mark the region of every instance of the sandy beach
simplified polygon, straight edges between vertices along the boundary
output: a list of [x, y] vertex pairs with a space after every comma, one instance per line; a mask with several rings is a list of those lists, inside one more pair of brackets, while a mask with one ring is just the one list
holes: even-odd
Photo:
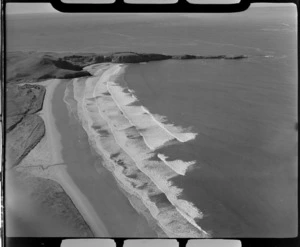
[[90, 227], [93, 232], [95, 237], [107, 237], [109, 234], [104, 225], [87, 199], [81, 192], [73, 182], [66, 170], [66, 165], [65, 165], [61, 154], [62, 146], [60, 142], [60, 133], [57, 131], [54, 117], [52, 113], [52, 100], [55, 89], [59, 83], [63, 83], [62, 80], [55, 79], [53, 80], [49, 80], [38, 83], [38, 84], [46, 87], [46, 93], [42, 110], [38, 114], [41, 116], [45, 123], [46, 131], [45, 135], [38, 145], [25, 157], [16, 169], [17, 171], [29, 173], [34, 176], [53, 180], [60, 184], [81, 214], [86, 222]]

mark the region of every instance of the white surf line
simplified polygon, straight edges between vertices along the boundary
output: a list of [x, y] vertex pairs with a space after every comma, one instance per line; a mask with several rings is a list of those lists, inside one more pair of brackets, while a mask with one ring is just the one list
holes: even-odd
[[[140, 107], [152, 118], [157, 125], [171, 136], [173, 137], [173, 138], [164, 142], [164, 143], [157, 147], [156, 148], [151, 146], [147, 141], [145, 136], [141, 133], [139, 131], [139, 133], [143, 138], [147, 146], [153, 151], [161, 147], [166, 143], [174, 139], [178, 140], [180, 142], [187, 142], [182, 140], [181, 140], [168, 130], [159, 122], [155, 119], [151, 113], [143, 106], [138, 106]], [[116, 102], [118, 102], [113, 95], [110, 89], [109, 88], [109, 82], [110, 84], [109, 80], [106, 85], [107, 85], [107, 89], [115, 103], [120, 110], [128, 120], [135, 128], [137, 126], [130, 120], [128, 115], [127, 115], [125, 110], [123, 109], [121, 105]]]
[[[131, 191], [133, 195], [134, 195], [141, 199], [145, 205], [149, 210], [154, 218], [158, 220], [156, 217], [157, 217], [160, 212], [155, 204], [148, 201], [149, 199], [149, 197], [146, 192], [146, 202], [145, 199], [145, 195], [137, 193], [137, 192], [131, 189], [131, 186], [128, 187], [127, 183], [124, 184], [124, 182], [126, 182], [126, 178], [125, 181], [121, 177], [119, 180], [117, 177], [117, 182], [122, 184], [122, 188], [124, 185], [125, 187], [130, 190], [127, 192]], [[161, 228], [165, 230], [165, 233], [170, 232], [169, 229], [167, 229], [158, 221], [159, 226], [161, 226]], [[82, 103], [83, 106], [85, 106], [84, 108], [84, 112], [86, 113], [90, 112], [86, 109], [87, 104], [86, 103]], [[85, 96], [85, 100], [82, 96], [81, 102], [87, 101]], [[114, 136], [112, 134], [112, 136], [115, 140], [116, 145], [118, 145], [119, 146]], [[169, 237], [173, 237], [175, 233], [171, 232], [171, 236]], [[156, 213], [157, 214], [153, 214], [153, 206]], [[111, 159], [108, 156], [106, 157], [109, 161]], [[119, 175], [124, 176], [124, 174], [120, 173], [119, 174]], [[160, 190], [157, 190], [161, 193], [164, 193]], [[156, 186], [152, 181], [151, 183], [155, 186]], [[147, 177], [144, 173], [143, 175], [146, 177]], [[178, 234], [175, 234], [175, 236], [178, 236]], [[87, 114], [88, 119], [90, 119]], [[104, 122], [107, 124], [107, 121]], [[173, 208], [176, 210], [176, 207]], [[91, 129], [90, 127], [87, 128]], [[135, 167], [137, 167], [136, 164]], [[136, 168], [137, 170], [139, 169], [137, 168]], [[183, 219], [187, 220], [184, 218], [183, 218]]]
[[[170, 234], [170, 230], [165, 227], [166, 226], [161, 225], [159, 221], [157, 219], [158, 214], [159, 216], [160, 211], [155, 209], [156, 213], [156, 214], [151, 210], [149, 208], [151, 208], [148, 203], [146, 203], [142, 196], [134, 191], [133, 191], [125, 185], [127, 188], [128, 189], [143, 202], [148, 209], [150, 213], [155, 220], [156, 218], [156, 221], [161, 228], [168, 236], [169, 237], [173, 237], [174, 233], [171, 232], [172, 235], [168, 235]], [[109, 127], [113, 137], [116, 143], [116, 145], [120, 146], [121, 149], [131, 158], [136, 165], [136, 166], [145, 176], [149, 177], [150, 181], [152, 181], [157, 187], [161, 192], [161, 193], [165, 194], [165, 192], [156, 184], [153, 181], [143, 170], [137, 164], [137, 162], [133, 157], [132, 158], [124, 147], [121, 147], [116, 138], [114, 134], [114, 132], [111, 125], [110, 125], [108, 120], [106, 120], [106, 122]], [[100, 109], [99, 112], [100, 116], [104, 119], [107, 119], [100, 113]], [[175, 208], [177, 210], [173, 203], [171, 201], [171, 203]], [[119, 181], [123, 184], [124, 186], [124, 182], [123, 181]], [[157, 206], [153, 203], [155, 208], [157, 208]], [[109, 157], [107, 154], [107, 159], [109, 159]]]
[[[132, 190], [130, 186], [128, 186], [126, 179], [124, 182], [124, 178], [118, 178], [117, 176], [117, 182], [120, 183], [128, 189], [131, 190], [126, 192], [131, 193], [139, 198], [143, 196], [139, 194], [136, 191]], [[97, 148], [99, 148], [101, 152], [101, 156], [104, 155], [104, 159], [105, 158], [110, 162], [114, 164], [115, 164], [115, 161], [111, 160], [110, 155], [108, 152], [101, 147], [97, 146]], [[119, 175], [123, 176], [130, 181], [134, 181], [135, 180], [131, 180], [122, 173], [120, 173], [119, 165], [118, 164], [115, 168], [116, 174], [114, 173], [112, 174], [116, 177], [117, 175], [121, 176]], [[84, 116], [90, 119], [87, 114], [88, 114], [89, 111], [84, 107]], [[117, 146], [119, 146], [116, 141], [116, 140], [112, 133], [112, 136], [114, 139]], [[89, 134], [91, 129], [89, 126], [91, 125], [89, 125], [85, 127], [90, 130]], [[90, 122], [91, 121], [87, 120], [88, 124], [90, 124]], [[135, 164], [136, 170], [138, 170], [137, 166]], [[157, 208], [153, 202], [152, 204]], [[162, 193], [164, 192], [160, 191], [158, 192]], [[156, 215], [159, 213], [158, 211]], [[105, 123], [107, 123], [106, 120]], [[122, 150], [124, 151], [123, 148]], [[119, 173], [116, 172], [118, 171]], [[146, 176], [145, 173], [144, 175]], [[129, 155], [128, 157], [130, 157]], [[148, 198], [149, 200], [149, 197]]]
[[[155, 203], [148, 201], [150, 202], [145, 201], [144, 196], [131, 189], [129, 185], [129, 188], [128, 185], [124, 184], [124, 180], [117, 177], [118, 174], [114, 174], [113, 170], [112, 172], [113, 176], [116, 178], [117, 182], [122, 184], [122, 186], [125, 186], [133, 195], [138, 197], [143, 203], [157, 222], [158, 224], [165, 233], [166, 234], [170, 237], [174, 237], [174, 232], [172, 232], [164, 226], [158, 221], [156, 217], [158, 216], [160, 212]], [[83, 115], [89, 119], [88, 114], [89, 111], [86, 108], [86, 104], [83, 102], [86, 101], [85, 95], [81, 100], [81, 106], [83, 111]], [[110, 157], [109, 153], [101, 148], [100, 149], [105, 158], [110, 162], [114, 163], [115, 162], [110, 159]], [[90, 126], [89, 125], [90, 120], [87, 120], [88, 123], [86, 127], [87, 129], [91, 130]], [[112, 131], [112, 135], [115, 141], [116, 145], [120, 146], [119, 145], [116, 140], [115, 137]], [[150, 179], [151, 182], [156, 186], [157, 186], [159, 191], [164, 194], [159, 188], [158, 186], [154, 184], [152, 180]], [[149, 197], [146, 193], [146, 199], [149, 200]], [[132, 157], [127, 154], [125, 150], [122, 150], [129, 156], [127, 157]], [[149, 178], [146, 174], [143, 173], [145, 176]], [[168, 232], [172, 233], [170, 234], [172, 235], [168, 235]], [[105, 121], [108, 126], [110, 127], [106, 121]], [[114, 166], [116, 170], [116, 166], [114, 165]], [[139, 168], [135, 165], [137, 169]], [[121, 175], [126, 176], [121, 173]], [[176, 237], [178, 235], [176, 234], [175, 234]], [[154, 206], [154, 211], [153, 209]]]
[[[141, 107], [146, 113], [152, 117], [152, 118], [157, 124], [159, 126], [165, 131], [171, 135], [169, 136], [173, 136], [173, 138], [169, 140], [167, 140], [159, 146], [155, 147], [153, 147], [147, 142], [147, 138], [140, 131], [139, 133], [143, 138], [144, 141], [149, 148], [153, 151], [163, 146], [168, 142], [175, 139], [183, 143], [188, 141], [190, 140], [183, 141], [178, 138], [164, 127], [160, 122], [156, 120], [153, 116], [145, 107], [141, 106]], [[158, 158], [168, 166], [174, 171], [180, 175], [185, 175], [186, 171], [187, 170], [189, 166], [193, 165], [197, 162], [191, 161], [187, 162], [181, 161], [181, 166], [185, 167], [181, 169], [179, 166], [176, 167], [169, 165], [177, 161], [167, 161], [164, 155], [160, 154], [157, 154]], [[110, 81], [107, 81], [107, 90], [110, 94], [114, 102], [117, 106], [124, 116], [133, 127], [136, 127], [132, 121], [131, 121], [126, 113], [126, 112], [118, 103], [113, 94], [109, 88], [109, 85]], [[134, 97], [138, 100], [135, 96]]]
[[[183, 219], [188, 220], [184, 216]], [[141, 195], [138, 194], [138, 195], [140, 197]], [[176, 207], [174, 207], [176, 210], [179, 211], [176, 209]], [[81, 101], [83, 101], [83, 97]], [[192, 222], [189, 221], [190, 223]], [[109, 158], [108, 160], [110, 160]], [[82, 105], [81, 105], [82, 108]], [[144, 175], [146, 176], [145, 174]], [[173, 206], [174, 206], [174, 203]], [[90, 129], [90, 128], [89, 128]], [[113, 136], [114, 137], [114, 136]], [[115, 138], [114, 138], [115, 139]], [[129, 156], [130, 157], [130, 156]], [[156, 185], [157, 186], [157, 185]], [[127, 186], [126, 186], [127, 187]], [[158, 187], [159, 188], [159, 187]], [[134, 193], [135, 194], [135, 193]], [[145, 201], [144, 202], [145, 202]], [[146, 204], [147, 205], [147, 204]], [[167, 231], [168, 231], [168, 230]]]
[[[169, 167], [178, 174], [181, 175], [185, 175], [186, 172], [189, 166], [193, 165], [197, 162], [195, 161], [187, 161], [187, 162], [179, 160], [173, 160], [169, 161], [165, 160], [168, 158], [165, 155], [161, 154], [157, 154], [157, 157]], [[167, 140], [162, 144], [161, 145], [156, 147], [157, 148], [152, 147], [147, 141], [147, 138], [140, 132], [138, 132], [143, 138], [144, 141], [149, 148], [153, 151], [163, 146], [168, 142], [177, 138], [173, 138], [169, 140]], [[127, 116], [125, 112], [123, 112], [124, 117], [126, 118], [131, 125], [131, 126], [136, 127]], [[117, 104], [117, 100], [114, 99], [113, 94], [109, 91], [111, 94], [111, 96], [116, 104], [122, 113], [122, 110], [118, 103]], [[115, 129], [121, 130], [123, 130], [119, 128], [117, 128]], [[171, 165], [172, 163], [173, 165], [173, 166]]]
[[156, 118], [150, 113], [148, 109], [147, 109], [143, 106], [142, 106], [144, 109], [158, 125], [168, 133], [180, 142], [187, 142], [188, 140], [187, 141], [183, 140], [182, 140], [178, 137], [176, 136], [163, 126], [163, 124], [156, 120]]
[[[152, 114], [145, 106], [141, 105], [140, 106], [145, 113], [150, 116], [155, 123], [164, 131], [174, 138], [169, 140], [177, 139], [180, 142], [186, 142], [195, 139], [197, 135], [197, 133], [188, 132], [187, 133], [185, 128], [181, 126], [176, 126], [172, 123], [168, 123], [168, 121], [167, 117], [158, 115], [158, 117], [163, 120], [159, 120], [154, 116], [158, 114]], [[113, 82], [116, 86], [122, 89], [127, 89], [136, 100], [137, 101], [139, 101], [137, 97], [133, 94], [136, 92], [128, 87], [123, 87], [118, 84]], [[173, 133], [172, 131], [173, 128]]]
[[[200, 231], [207, 235], [209, 234], [203, 230], [200, 226], [198, 226], [194, 220], [190, 220], [191, 217], [189, 216], [179, 208], [177, 206], [170, 197], [163, 189], [159, 187], [157, 183], [154, 182], [154, 183], [166, 196], [180, 214], [188, 221]], [[147, 176], [152, 180], [150, 181], [155, 181], [157, 180], [150, 175], [146, 173], [148, 172], [146, 170], [141, 167], [143, 166], [138, 166], [139, 162], [134, 159], [134, 158], [130, 156], [126, 148], [125, 147], [121, 147], [120, 145], [115, 138], [115, 137], [112, 126], [111, 125], [108, 120], [108, 122], [107, 123], [109, 127], [110, 128], [116, 142], [125, 152], [128, 156], [132, 158], [132, 159], [136, 164], [139, 169]], [[100, 84], [101, 83], [105, 81], [104, 80], [102, 77], [104, 75], [104, 73], [99, 80], [99, 81], [101, 80]], [[103, 119], [107, 119], [101, 114], [101, 110], [98, 108], [99, 109], [99, 113]], [[117, 66], [119, 65], [112, 65], [112, 67]], [[96, 97], [94, 93], [93, 92], [93, 96]], [[108, 70], [110, 70], [109, 68]], [[108, 73], [107, 71], [106, 73]]]
[[[189, 222], [194, 226], [199, 229], [199, 230], [205, 232], [203, 233], [208, 234], [198, 226], [194, 221], [194, 220], [189, 219], [192, 217], [188, 215], [183, 211], [181, 210], [179, 206], [175, 203], [173, 201], [169, 196], [158, 184], [154, 182], [157, 187], [164, 192], [164, 193], [167, 197], [171, 203], [180, 214]], [[155, 179], [150, 175], [140, 166], [138, 166], [141, 171], [145, 173], [144, 174], [148, 176], [152, 181], [156, 181], [156, 179]], [[136, 164], [139, 164], [139, 162], [137, 161], [132, 157], [128, 154], [128, 152], [125, 147], [122, 147], [123, 150], [133, 159]], [[112, 132], [113, 134], [113, 131]]]
[[[110, 93], [112, 98], [119, 109], [123, 114], [124, 116], [128, 121], [131, 125], [131, 126], [136, 128], [136, 125], [131, 121], [126, 113], [117, 102], [117, 101], [113, 96], [113, 95], [109, 89], [108, 83], [109, 83], [108, 81], [107, 84], [106, 84], [108, 92]], [[158, 148], [164, 145], [167, 141], [163, 144], [156, 148], [153, 147], [147, 142], [146, 138], [142, 133], [138, 132], [143, 138], [144, 141], [149, 148], [149, 149], [153, 151]]]
[[[139, 194], [136, 194], [133, 190], [133, 194], [139, 197], [139, 198], [142, 197], [143, 199], [143, 196]], [[150, 205], [146, 202], [143, 200], [144, 203], [146, 203], [146, 205], [150, 206], [151, 209], [151, 203]], [[169, 230], [165, 228], [162, 228], [166, 230], [165, 231], [169, 232]], [[127, 188], [131, 190], [131, 189], [126, 186], [126, 184], [124, 184]], [[172, 236], [174, 236], [174, 234], [172, 231]], [[182, 218], [186, 220], [188, 220], [184, 218], [186, 217]], [[109, 158], [106, 159], [111, 160]], [[123, 181], [124, 182], [122, 179], [120, 182]], [[82, 98], [81, 102], [83, 100]], [[117, 182], [119, 180], [118, 178]], [[156, 205], [155, 208], [157, 208]], [[177, 208], [175, 207], [174, 207], [175, 209]], [[159, 224], [160, 226], [162, 225], [160, 224]], [[148, 196], [147, 198], [149, 198]], [[152, 212], [153, 214], [153, 211]], [[155, 219], [155, 216], [154, 217]]]
[[[137, 164], [135, 160], [127, 153], [126, 149], [123, 148], [118, 143], [115, 136], [111, 126], [109, 123], [110, 122], [105, 121], [109, 127], [111, 131], [113, 137], [117, 145], [121, 148], [122, 148], [124, 152]], [[158, 225], [161, 225], [162, 229], [164, 229], [165, 233], [168, 234], [169, 230], [164, 227], [160, 224]], [[151, 210], [149, 210], [152, 216], [156, 219], [157, 215], [153, 214], [153, 211]], [[83, 102], [86, 100], [85, 95], [82, 100], [82, 106], [83, 108], [85, 104]], [[154, 183], [161, 192], [165, 194], [166, 193], [162, 191], [159, 186]], [[100, 112], [101, 111], [98, 107], [100, 115], [103, 119], [106, 119]], [[133, 192], [139, 198], [141, 198], [141, 195], [138, 194]], [[137, 165], [135, 166], [137, 167], [143, 172]], [[173, 203], [173, 205], [175, 208], [177, 210], [175, 205]], [[83, 110], [86, 112], [87, 110], [88, 109]], [[144, 173], [145, 176], [150, 177], [148, 176]], [[150, 179], [152, 182], [154, 181], [150, 178]], [[143, 202], [145, 201], [143, 200], [142, 200]], [[110, 160], [109, 157], [108, 159]], [[173, 236], [168, 236], [171, 237]], [[172, 202], [171, 203], [172, 205]]]
[[[136, 128], [135, 124], [131, 121], [125, 112], [122, 108], [117, 102], [118, 102], [113, 96], [113, 95], [109, 89], [109, 81], [106, 82], [106, 87], [108, 92], [109, 92], [111, 97], [118, 108], [119, 108], [120, 112], [122, 112], [124, 116], [128, 121], [130, 123], [131, 127], [135, 127]], [[146, 138], [142, 133], [138, 132], [143, 138], [143, 139], [146, 144], [150, 149], [151, 150], [155, 150], [155, 148], [154, 148], [147, 142]], [[119, 70], [121, 69], [120, 65], [112, 65], [113, 69], [115, 67], [119, 68]], [[115, 73], [113, 74], [120, 72], [117, 70], [112, 72]], [[116, 128], [114, 129], [121, 130], [123, 129]], [[163, 144], [159, 146], [163, 146], [167, 141]], [[93, 96], [95, 97], [95, 95], [93, 92]], [[99, 78], [99, 82], [101, 79], [102, 78]], [[99, 108], [98, 106], [98, 110], [101, 111]], [[128, 153], [129, 157], [132, 157], [129, 155]], [[111, 68], [107, 69], [110, 70], [110, 69]], [[105, 86], [105, 83], [103, 83], [104, 84]], [[125, 127], [124, 129], [126, 129]], [[108, 74], [108, 71], [107, 72]], [[113, 134], [113, 131], [112, 132]]]
[[[147, 113], [157, 125], [175, 139], [176, 139], [180, 142], [186, 142], [195, 138], [196, 137], [190, 138], [189, 138], [186, 140], [181, 139], [176, 133], [173, 133], [164, 126], [164, 124], [157, 120], [145, 106], [141, 105], [138, 107], [141, 107], [143, 111]], [[107, 81], [107, 89], [111, 95], [116, 104], [122, 112], [126, 115], [125, 110], [116, 102], [118, 102], [113, 95], [110, 89], [109, 90], [110, 84], [109, 86], [110, 81]], [[134, 98], [138, 101], [138, 99], [134, 94], [133, 95], [134, 91], [129, 89], [130, 88], [124, 88], [127, 89], [132, 93]], [[113, 81], [111, 82], [118, 86], [122, 89], [125, 89]], [[179, 135], [181, 134], [185, 134], [184, 132], [182, 133], [178, 133]], [[123, 68], [126, 69], [126, 68], [127, 67]], [[175, 128], [177, 127], [175, 126], [174, 126]], [[120, 66], [119, 63], [118, 65]], [[194, 134], [196, 133], [191, 133]]]

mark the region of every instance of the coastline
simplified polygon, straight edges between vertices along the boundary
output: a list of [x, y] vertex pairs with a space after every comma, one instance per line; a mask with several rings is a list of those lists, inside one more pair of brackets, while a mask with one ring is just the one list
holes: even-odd
[[[182, 200], [177, 197], [181, 190], [172, 184], [164, 184], [164, 180], [160, 179], [161, 175], [167, 180], [178, 175], [175, 168], [171, 164], [164, 166], [165, 161], [159, 159], [154, 163], [147, 159], [141, 160], [134, 158], [136, 150], [132, 144], [128, 147], [124, 147], [124, 139], [132, 140], [125, 131], [123, 134], [112, 125], [108, 115], [103, 114], [110, 106], [100, 100], [107, 98], [106, 91], [108, 92], [117, 112], [121, 112], [114, 124], [118, 125], [118, 118], [122, 117], [125, 123], [152, 131], [157, 131], [162, 137], [158, 144], [150, 135], [136, 134], [141, 137], [138, 141], [145, 150], [138, 150], [144, 154], [151, 156], [155, 153], [149, 153], [171, 139], [176, 139], [180, 142], [188, 141], [189, 137], [182, 141], [180, 137], [191, 136], [192, 133], [185, 133], [183, 129], [178, 130], [175, 125], [166, 129], [165, 125], [154, 118], [150, 112], [142, 106], [135, 106], [142, 114], [143, 122], [133, 117], [130, 106], [126, 106], [130, 97], [130, 101], [137, 100], [134, 96], [123, 91], [123, 89], [114, 82], [123, 70], [123, 64], [105, 64], [103, 73], [98, 74], [98, 70], [94, 71], [97, 81], [85, 77], [81, 80], [89, 80], [85, 83], [74, 79], [75, 92], [74, 93], [75, 99], [83, 104], [90, 95], [97, 100], [95, 105], [98, 113], [94, 116], [104, 121], [116, 144], [115, 148], [119, 149], [128, 159], [134, 162], [127, 164], [133, 176], [137, 176], [133, 183], [139, 184], [144, 183], [146, 187], [141, 191], [127, 181], [133, 180], [130, 174], [124, 173], [120, 174], [120, 164], [114, 163], [117, 173], [113, 174], [118, 182], [122, 181], [125, 191], [130, 192], [142, 199], [144, 205], [150, 213], [146, 218], [148, 222], [153, 217], [158, 225], [165, 234], [170, 237], [186, 236], [187, 233], [192, 237], [208, 237], [208, 233], [195, 223], [194, 218], [202, 218], [202, 213], [187, 201]], [[36, 113], [44, 120], [45, 128], [45, 135], [35, 148], [24, 158], [16, 170], [33, 176], [52, 180], [58, 183], [70, 198], [78, 212], [90, 227], [95, 237], [105, 237], [109, 236], [107, 229], [100, 218], [100, 214], [95, 211], [93, 201], [88, 199], [88, 191], [84, 191], [67, 168], [67, 164], [72, 166], [72, 161], [63, 159], [63, 140], [61, 136], [65, 132], [58, 128], [60, 122], [56, 123], [53, 110], [58, 98], [54, 101], [56, 88], [63, 88], [68, 80], [51, 79], [34, 84], [45, 86], [46, 91], [41, 112]], [[153, 172], [147, 168], [146, 162], [152, 162], [155, 167], [160, 168]], [[165, 213], [166, 209], [175, 217], [179, 225], [174, 225], [169, 215]], [[110, 161], [111, 151], [100, 148], [101, 153], [105, 153]], [[88, 123], [93, 125], [87, 110], [85, 109], [84, 119], [90, 119]], [[167, 198], [164, 206], [159, 202], [159, 198], [164, 196]], [[153, 192], [158, 199], [152, 202], [150, 198]], [[147, 145], [149, 139], [154, 145], [153, 149]], [[177, 230], [182, 226], [186, 227], [184, 233]], [[79, 85], [87, 87], [83, 91], [77, 87]], [[81, 100], [77, 97], [83, 92], [84, 96]], [[127, 198], [138, 213], [131, 200]], [[56, 119], [62, 119], [58, 115]], [[187, 206], [190, 212], [186, 212]], [[122, 138], [124, 133], [126, 138]]]
[[95, 237], [108, 237], [109, 235], [107, 230], [99, 217], [86, 198], [76, 186], [67, 172], [61, 153], [62, 147], [60, 140], [61, 138], [59, 132], [57, 131], [54, 117], [52, 113], [52, 103], [53, 95], [58, 84], [63, 80], [55, 79], [44, 81], [39, 83], [35, 83], [46, 87], [46, 93], [43, 104], [43, 109], [37, 114], [44, 120], [46, 131], [45, 135], [37, 145], [21, 162], [16, 168], [16, 171], [24, 172], [25, 171], [34, 176], [53, 180], [59, 184], [70, 198], [86, 222], [90, 227]]
[[[123, 65], [118, 64], [105, 67], [103, 74], [99, 75], [97, 69], [93, 72], [97, 80], [82, 79], [86, 82], [75, 80], [73, 81], [74, 91], [74, 98], [77, 102], [78, 106], [78, 114], [89, 137], [94, 144], [94, 148], [104, 155], [106, 159], [111, 161], [113, 173], [120, 185], [120, 187], [130, 194], [137, 196], [148, 210], [156, 222], [169, 237], [180, 237], [184, 236], [197, 237], [209, 237], [209, 234], [196, 224], [195, 218], [202, 218], [202, 213], [189, 202], [179, 198], [179, 194], [182, 190], [170, 183], [164, 183], [179, 174], [175, 172], [173, 165], [178, 163], [185, 164], [183, 161], [172, 161], [168, 167], [160, 158], [155, 159], [155, 154], [151, 148], [146, 143], [154, 143], [155, 147], [163, 145], [171, 139], [176, 139], [179, 137], [191, 137], [191, 133], [187, 132], [182, 128], [166, 125], [162, 123], [158, 123], [147, 109], [141, 105], [130, 105], [133, 101], [137, 101], [136, 97], [131, 93], [126, 93], [129, 89], [120, 87], [115, 81], [123, 71], [122, 69]], [[102, 66], [98, 65], [99, 72], [103, 70]], [[160, 136], [160, 139], [150, 139], [154, 137]], [[143, 133], [138, 132], [139, 129], [144, 129]], [[97, 131], [101, 128], [102, 134]], [[149, 159], [154, 156], [154, 161]], [[189, 138], [183, 139], [188, 142]], [[149, 131], [153, 134], [155, 135], [149, 135]], [[173, 217], [168, 217], [170, 213]], [[173, 222], [176, 217], [176, 223]], [[163, 127], [167, 126], [168, 130]], [[181, 227], [181, 231], [177, 230]], [[165, 213], [167, 210], [169, 214]]]
[[[82, 15], [78, 18], [68, 14], [46, 18], [41, 16], [11, 17], [7, 23], [7, 38], [9, 50], [6, 54], [6, 98], [5, 127], [7, 157], [4, 166], [6, 216], [5, 230], [8, 237], [33, 237], [90, 238], [95, 236], [88, 224], [93, 215], [84, 200], [86, 198], [113, 238], [167, 238], [178, 232], [184, 238], [190, 238], [189, 223], [182, 218], [190, 218], [208, 233], [208, 238], [289, 238], [297, 236], [297, 161], [298, 157], [297, 114], [297, 42], [297, 10], [283, 6], [279, 8], [250, 8], [244, 13], [233, 13], [225, 17], [203, 14], [164, 15], [155, 18], [142, 15], [137, 18], [129, 15], [101, 16]], [[126, 63], [126, 73], [94, 88], [97, 78], [97, 66], [106, 64]], [[45, 81], [50, 92], [51, 79], [60, 79], [60, 83], [54, 86], [50, 103], [52, 114], [41, 117], [46, 89], [37, 83]], [[82, 105], [92, 121], [87, 129], [103, 149], [107, 150], [107, 160], [89, 137], [78, 115]], [[197, 137], [186, 143], [180, 143], [177, 129], [195, 133]], [[87, 91], [84, 103], [76, 101], [74, 93]], [[131, 95], [139, 101], [126, 106]], [[53, 135], [46, 126], [46, 120], [58, 135]], [[125, 131], [128, 122], [125, 115], [134, 125]], [[171, 129], [171, 134], [162, 130], [164, 126]], [[96, 102], [103, 118], [97, 113]], [[97, 97], [90, 97], [92, 89]], [[174, 130], [178, 138], [171, 138]], [[87, 65], [93, 68], [86, 72]]]

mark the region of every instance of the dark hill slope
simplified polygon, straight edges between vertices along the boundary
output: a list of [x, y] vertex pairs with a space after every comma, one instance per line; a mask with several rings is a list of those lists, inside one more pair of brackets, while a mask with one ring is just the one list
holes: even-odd
[[89, 72], [82, 70], [82, 67], [75, 65], [56, 57], [49, 55], [34, 53], [9, 53], [7, 57], [7, 82], [13, 82], [17, 83], [26, 82], [33, 82], [47, 79], [54, 78], [66, 79], [79, 77], [84, 76], [90, 76]]

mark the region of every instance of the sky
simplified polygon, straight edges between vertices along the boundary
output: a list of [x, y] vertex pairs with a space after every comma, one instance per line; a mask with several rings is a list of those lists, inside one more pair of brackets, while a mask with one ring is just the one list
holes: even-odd
[[[8, 3], [6, 6], [6, 12], [9, 14], [22, 14], [41, 13], [57, 13], [59, 12], [55, 10], [50, 3]], [[282, 6], [293, 5], [291, 4], [281, 4], [257, 3], [259, 4], [254, 4], [250, 6], [257, 7], [280, 6]], [[102, 1], [111, 2], [115, 0], [62, 0], [69, 3], [74, 2], [85, 1], [86, 4], [88, 2], [93, 3]], [[210, 1], [210, 2], [214, 1], [232, 3], [237, 0], [188, 0], [191, 1], [196, 1], [200, 2], [201, 1], [202, 3]], [[172, 0], [145, 0], [148, 1], [174, 1]], [[129, 1], [146, 1], [144, 0], [126, 0]]]

